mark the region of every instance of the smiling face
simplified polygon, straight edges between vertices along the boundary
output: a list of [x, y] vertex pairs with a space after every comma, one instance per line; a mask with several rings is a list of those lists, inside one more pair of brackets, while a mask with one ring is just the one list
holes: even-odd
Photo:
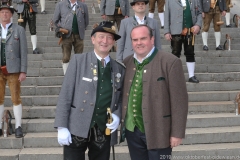
[[5, 24], [10, 23], [10, 20], [12, 16], [12, 14], [10, 10], [6, 8], [2, 8], [4, 9], [1, 9], [0, 14], [0, 18], [3, 24], [4, 22]]
[[136, 2], [135, 5], [132, 6], [132, 7], [136, 14], [137, 13], [145, 13], [146, 9], [146, 5], [145, 2]]
[[115, 43], [114, 36], [112, 34], [104, 32], [96, 32], [91, 38], [92, 42], [94, 46], [94, 49], [97, 54], [102, 57], [103, 55], [104, 57], [108, 55], [110, 50]]
[[131, 33], [132, 45], [135, 52], [138, 58], [141, 59], [147, 56], [148, 53], [150, 52], [154, 45], [154, 37], [151, 37], [148, 28], [145, 26], [140, 26], [138, 27], [133, 29]]

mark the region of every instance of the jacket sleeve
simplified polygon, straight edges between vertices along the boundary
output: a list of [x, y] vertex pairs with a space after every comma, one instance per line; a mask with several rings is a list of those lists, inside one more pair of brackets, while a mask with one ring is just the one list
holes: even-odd
[[84, 4], [85, 15], [84, 20], [85, 18], [85, 29], [87, 29], [87, 27], [89, 24], [89, 15], [88, 8], [86, 4]]
[[105, 15], [106, 1], [107, 0], [101, 0], [100, 7], [100, 11], [101, 15]]
[[75, 55], [73, 55], [69, 63], [69, 65], [66, 74], [65, 74], [62, 86], [57, 103], [55, 120], [54, 127], [63, 127], [68, 128], [68, 121], [70, 113], [72, 102], [74, 95], [76, 79], [77, 65], [77, 61], [75, 57]]
[[184, 138], [185, 136], [186, 123], [187, 119], [188, 107], [188, 96], [184, 74], [181, 61], [180, 59], [176, 59], [172, 64], [169, 70], [169, 90], [171, 109], [171, 116], [172, 120], [171, 129], [171, 137]]
[[172, 33], [170, 31], [170, 22], [171, 18], [169, 17], [171, 17], [169, 9], [169, 1], [171, 0], [167, 0], [165, 3], [165, 7], [164, 18], [164, 35], [168, 33]]
[[28, 50], [27, 43], [26, 34], [24, 28], [19, 26], [20, 30], [19, 28], [20, 32], [19, 30], [20, 38], [19, 37], [20, 42], [20, 49], [21, 63], [21, 67], [20, 71], [26, 73], [27, 73], [27, 60]]
[[60, 5], [58, 2], [57, 5], [56, 5], [53, 17], [53, 21], [56, 27], [58, 27], [61, 16], [60, 9]]
[[121, 37], [118, 41], [117, 39], [117, 46], [116, 59], [122, 62], [123, 61], [123, 57], [125, 45], [126, 39], [126, 32], [127, 30], [125, 26], [126, 26], [125, 21], [122, 20], [121, 22], [120, 29], [118, 33]]
[[155, 41], [154, 43], [156, 48], [159, 50], [161, 50], [161, 41], [159, 27], [157, 22], [154, 18], [155, 33], [154, 38], [155, 38], [154, 42]]
[[197, 16], [196, 14], [197, 20], [195, 24], [196, 25], [198, 25], [201, 29], [202, 23], [202, 8], [199, 1], [197, 0], [197, 14], [196, 12]]

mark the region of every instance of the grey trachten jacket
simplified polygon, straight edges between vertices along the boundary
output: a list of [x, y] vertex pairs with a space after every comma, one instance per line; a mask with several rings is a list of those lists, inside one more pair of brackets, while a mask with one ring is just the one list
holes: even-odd
[[[181, 34], [183, 27], [183, 8], [180, 0], [167, 0], [165, 4], [164, 21], [164, 34], [171, 33], [169, 34], [176, 35]], [[193, 25], [197, 25], [201, 27], [202, 25], [202, 12], [199, 0], [189, 0], [192, 18]]]
[[[56, 27], [60, 27], [68, 30], [70, 32], [65, 36], [68, 37], [71, 35], [72, 30], [72, 26], [74, 14], [74, 11], [72, 11], [71, 5], [69, 1], [70, 0], [64, 0], [59, 2], [58, 2], [55, 9], [53, 19], [53, 21]], [[84, 39], [85, 33], [85, 31], [89, 23], [89, 17], [87, 5], [79, 1], [77, 1], [77, 4], [75, 9], [77, 18], [78, 25], [78, 29], [79, 33], [81, 39]]]
[[[28, 53], [27, 42], [26, 36], [24, 28], [16, 24], [12, 24], [12, 25], [8, 30], [9, 33], [6, 38], [5, 50], [6, 60], [6, 64], [8, 73], [18, 73], [22, 72], [27, 73], [27, 57]], [[0, 26], [0, 37], [2, 34], [2, 29]], [[0, 46], [0, 53], [1, 51], [1, 44]], [[1, 55], [0, 57], [0, 63], [1, 61]]]
[[[101, 15], [114, 15], [115, 9], [116, 0], [101, 0], [100, 7], [100, 11]], [[122, 13], [123, 16], [129, 16], [129, 0], [119, 0], [120, 6]]]
[[[17, 13], [22, 13], [24, 9], [24, 3], [26, 3], [21, 0], [13, 0], [13, 3], [17, 3]], [[29, 2], [31, 5], [34, 12], [38, 12], [37, 8], [39, 4], [38, 5], [38, 0], [29, 0]]]
[[[202, 8], [203, 13], [204, 12], [209, 12], [210, 8], [210, 6], [211, 0], [199, 0]], [[226, 2], [225, 0], [218, 0], [219, 4], [219, 9], [220, 7], [221, 12], [224, 11], [228, 10], [227, 9]]]
[[[90, 127], [96, 101], [97, 91], [97, 85], [98, 81], [94, 78], [93, 69], [96, 69], [98, 72], [98, 65], [97, 58], [94, 52], [73, 55], [71, 59], [66, 73], [64, 79], [58, 100], [57, 105], [54, 127], [61, 127], [68, 128], [71, 134], [75, 135], [80, 137], [87, 138]], [[113, 85], [112, 91], [111, 110], [116, 115], [121, 119], [122, 94], [123, 83], [123, 79], [125, 72], [125, 68], [113, 59], [110, 59], [111, 77]], [[111, 136], [111, 145], [117, 144], [117, 130]], [[121, 75], [120, 81], [117, 80], [116, 75], [120, 73]]]
[[[121, 37], [117, 42], [117, 48], [116, 59], [120, 60], [118, 61], [123, 61], [126, 57], [134, 53], [130, 36], [132, 28], [138, 25], [137, 21], [133, 18], [135, 17], [128, 17], [130, 18], [123, 19], [121, 22], [119, 33], [118, 33]], [[156, 20], [148, 17], [146, 17], [145, 24], [147, 24], [153, 31], [153, 35], [155, 39], [154, 44], [158, 50], [161, 50], [160, 33], [158, 24]]]

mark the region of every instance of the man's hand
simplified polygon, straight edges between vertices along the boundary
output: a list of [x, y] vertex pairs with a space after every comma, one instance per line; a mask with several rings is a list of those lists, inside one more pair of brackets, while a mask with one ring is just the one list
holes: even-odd
[[168, 34], [165, 34], [165, 39], [169, 41], [171, 41], [172, 37], [170, 33], [166, 33]]
[[128, 18], [130, 16], [126, 16], [123, 18]]
[[27, 2], [29, 0], [22, 0], [22, 2]]
[[106, 124], [107, 128], [111, 129], [112, 130], [111, 133], [112, 133], [118, 128], [120, 121], [119, 117], [116, 115], [112, 113], [113, 122], [109, 124]]
[[20, 83], [21, 82], [24, 81], [26, 78], [26, 74], [27, 73], [21, 72], [18, 79]]
[[72, 143], [71, 135], [68, 129], [66, 128], [58, 128], [58, 142], [61, 146], [66, 145], [70, 145], [70, 143]]
[[171, 148], [175, 147], [181, 144], [182, 142], [182, 138], [170, 137], [170, 144]]
[[203, 11], [202, 13], [202, 18], [204, 18], [205, 17], [205, 13]]
[[225, 16], [226, 15], [226, 11], [223, 11], [222, 14], [222, 16]]
[[192, 27], [193, 29], [193, 34], [196, 35], [197, 35], [198, 32], [199, 34], [200, 28], [198, 25], [196, 25]]
[[102, 19], [106, 20], [107, 16], [105, 15], [100, 16], [102, 17]]

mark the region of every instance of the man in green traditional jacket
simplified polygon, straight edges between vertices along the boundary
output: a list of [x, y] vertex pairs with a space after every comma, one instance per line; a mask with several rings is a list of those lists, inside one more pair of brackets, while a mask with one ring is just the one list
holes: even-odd
[[178, 146], [181, 142], [185, 135], [186, 124], [188, 108], [188, 98], [183, 70], [181, 60], [172, 54], [161, 51], [154, 47], [154, 39], [151, 28], [146, 25], [139, 25], [134, 27], [131, 33], [131, 37], [133, 48], [135, 52], [134, 54], [127, 57], [123, 61], [126, 67], [124, 82], [122, 107], [121, 134], [121, 143], [126, 136], [131, 158], [131, 160], [152, 160], [163, 159], [167, 160], [171, 158], [172, 148]]

